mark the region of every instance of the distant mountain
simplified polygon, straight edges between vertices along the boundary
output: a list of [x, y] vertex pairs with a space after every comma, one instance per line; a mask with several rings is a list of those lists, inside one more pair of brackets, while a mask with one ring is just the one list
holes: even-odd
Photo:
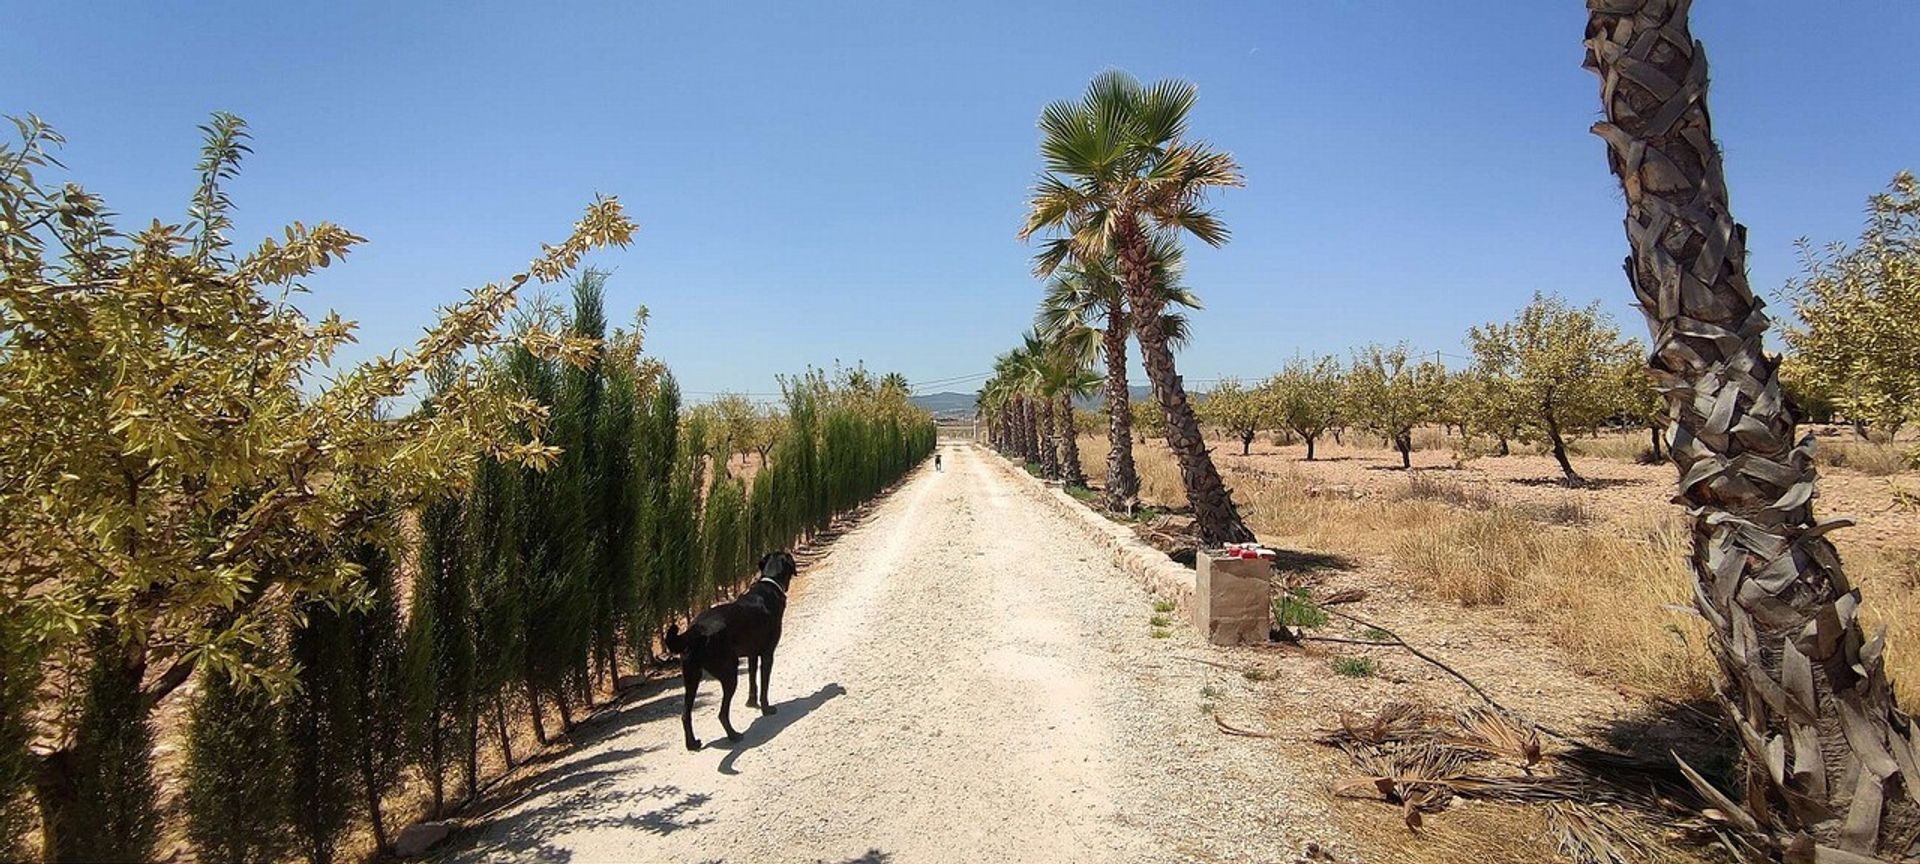
[[[970, 418], [974, 415], [977, 393], [946, 392], [911, 396], [912, 403], [941, 418]], [[1100, 411], [1106, 402], [1103, 393], [1088, 397], [1075, 399], [1075, 408], [1087, 411]], [[1129, 388], [1130, 398], [1137, 401], [1151, 397], [1151, 391], [1148, 385], [1134, 385]]]
[[912, 403], [940, 418], [971, 418], [975, 412], [976, 393], [947, 392], [917, 395], [910, 397]]

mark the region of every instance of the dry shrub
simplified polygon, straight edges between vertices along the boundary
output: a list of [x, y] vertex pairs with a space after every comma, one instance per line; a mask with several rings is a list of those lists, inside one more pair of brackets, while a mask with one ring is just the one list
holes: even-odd
[[1437, 450], [1446, 450], [1453, 446], [1453, 441], [1442, 428], [1433, 426], [1424, 426], [1414, 430], [1412, 437], [1414, 449], [1418, 451]]
[[1518, 509], [1530, 519], [1548, 524], [1571, 527], [1587, 525], [1594, 519], [1584, 500], [1574, 495], [1569, 494], [1550, 504], [1536, 503], [1527, 503], [1520, 505]]
[[1485, 484], [1470, 484], [1417, 472], [1409, 474], [1405, 483], [1390, 494], [1396, 500], [1425, 500], [1439, 502], [1466, 509], [1479, 510], [1493, 509], [1496, 503], [1491, 493], [1485, 488]]
[[1905, 446], [1885, 441], [1835, 440], [1820, 440], [1814, 450], [1816, 463], [1822, 467], [1847, 469], [1871, 476], [1889, 476], [1909, 469], [1912, 465], [1912, 455]]
[[1540, 622], [1578, 664], [1632, 688], [1684, 701], [1709, 694], [1712, 667], [1707, 648], [1707, 624], [1692, 609], [1692, 577], [1685, 561], [1691, 547], [1679, 513], [1652, 516], [1633, 536], [1573, 531], [1544, 532], [1538, 541], [1545, 547], [1536, 567], [1524, 578], [1524, 589], [1516, 601], [1529, 617]]
[[1636, 430], [1631, 432], [1603, 431], [1589, 437], [1578, 438], [1567, 443], [1573, 455], [1581, 457], [1612, 459], [1626, 461], [1639, 461], [1644, 454], [1650, 454], [1650, 443], [1648, 434], [1643, 430]]
[[[1886, 627], [1887, 649], [1885, 657], [1887, 671], [1903, 704], [1911, 705], [1920, 699], [1920, 549], [1904, 548], [1856, 547], [1842, 551], [1847, 571], [1866, 599], [1864, 618], [1869, 635], [1881, 627]], [[1845, 542], [1845, 531], [1835, 535]]]
[[1399, 565], [1417, 575], [1421, 584], [1442, 598], [1470, 606], [1505, 602], [1518, 581], [1539, 564], [1542, 550], [1534, 538], [1539, 533], [1536, 524], [1505, 508], [1482, 513], [1457, 513], [1429, 507], [1404, 512], [1406, 519], [1424, 522], [1426, 529], [1398, 532], [1388, 550]]

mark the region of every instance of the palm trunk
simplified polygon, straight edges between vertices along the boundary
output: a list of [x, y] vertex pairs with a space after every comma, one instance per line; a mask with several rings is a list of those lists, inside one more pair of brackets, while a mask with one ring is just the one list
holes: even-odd
[[1899, 711], [1882, 664], [1882, 645], [1863, 639], [1859, 618], [1864, 601], [1847, 580], [1826, 532], [1846, 522], [1817, 523], [1811, 508], [1816, 482], [1811, 435], [1794, 442], [1796, 418], [1780, 390], [1776, 363], [1762, 351], [1768, 320], [1746, 282], [1744, 228], [1733, 221], [1705, 100], [1708, 78], [1704, 52], [1689, 33], [1687, 0], [1589, 0], [1586, 66], [1600, 75], [1605, 120], [1593, 128], [1608, 144], [1609, 165], [1624, 187], [1631, 252], [1625, 267], [1654, 339], [1652, 365], [1674, 426], [1667, 452], [1680, 473], [1692, 529], [1696, 606], [1712, 627], [1719, 701], [1738, 730], [1744, 756], [1744, 801], [1716, 800], [1727, 821], [1771, 856], [1792, 860], [1851, 861], [1911, 855], [1912, 827], [1920, 823], [1920, 752], [1911, 720]]
[[1049, 397], [1041, 400], [1041, 407], [1037, 414], [1041, 431], [1041, 462], [1045, 479], [1057, 481], [1060, 477], [1060, 466], [1058, 441], [1056, 437], [1055, 410], [1053, 400]]
[[1042, 464], [1042, 418], [1038, 407], [1033, 399], [1025, 399], [1025, 432], [1027, 443], [1026, 460], [1031, 463]]
[[1127, 374], [1125, 307], [1116, 302], [1109, 306], [1106, 328], [1102, 336], [1107, 370], [1105, 382], [1109, 441], [1105, 497], [1107, 509], [1118, 512], [1130, 510], [1140, 488], [1133, 457], [1130, 393]]
[[1178, 460], [1187, 497], [1192, 506], [1202, 542], [1211, 545], [1255, 540], [1254, 536], [1241, 519], [1227, 487], [1212, 460], [1176, 367], [1153, 291], [1153, 275], [1147, 238], [1137, 225], [1121, 227], [1120, 236], [1126, 238], [1121, 247], [1133, 327], [1154, 392], [1166, 418], [1168, 443]]
[[1078, 431], [1073, 418], [1072, 398], [1071, 394], [1063, 394], [1060, 398], [1058, 424], [1063, 466], [1062, 475], [1065, 486], [1086, 488], [1087, 482], [1081, 463], [1077, 440]]

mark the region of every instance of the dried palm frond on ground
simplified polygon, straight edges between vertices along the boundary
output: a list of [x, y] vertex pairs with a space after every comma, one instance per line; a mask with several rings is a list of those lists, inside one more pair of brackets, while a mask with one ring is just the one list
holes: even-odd
[[1443, 811], [1456, 797], [1515, 804], [1546, 804], [1548, 829], [1563, 854], [1582, 864], [1629, 864], [1651, 860], [1661, 831], [1700, 829], [1703, 806], [1668, 765], [1586, 746], [1555, 752], [1543, 751], [1536, 726], [1510, 713], [1479, 706], [1448, 716], [1406, 703], [1391, 703], [1369, 718], [1343, 714], [1337, 727], [1322, 730], [1319, 743], [1342, 749], [1361, 773], [1334, 783], [1333, 794], [1349, 797], [1375, 797], [1400, 806], [1408, 828], [1420, 830], [1425, 815]]
[[1424, 814], [1444, 810], [1456, 793], [1455, 783], [1471, 760], [1464, 751], [1446, 746], [1434, 738], [1422, 741], [1399, 741], [1373, 745], [1354, 743], [1342, 747], [1365, 774], [1339, 782], [1333, 790], [1336, 795], [1370, 797], [1374, 794], [1402, 806], [1404, 820], [1410, 829], [1419, 829]]

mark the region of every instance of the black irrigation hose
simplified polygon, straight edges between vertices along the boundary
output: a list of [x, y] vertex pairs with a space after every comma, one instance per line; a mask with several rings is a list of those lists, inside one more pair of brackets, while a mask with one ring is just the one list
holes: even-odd
[[[1464, 684], [1486, 703], [1508, 714], [1518, 714], [1499, 702], [1470, 679], [1449, 665], [1414, 647], [1396, 633], [1375, 623], [1327, 607], [1321, 606], [1323, 612], [1391, 636], [1392, 642], [1363, 642], [1359, 640], [1338, 640], [1334, 637], [1310, 637], [1327, 641], [1342, 641], [1357, 644], [1369, 644], [1401, 647], [1417, 657], [1439, 668]], [[1607, 748], [1602, 748], [1529, 719], [1529, 723], [1542, 732], [1566, 744], [1603, 752], [1612, 752]]]

